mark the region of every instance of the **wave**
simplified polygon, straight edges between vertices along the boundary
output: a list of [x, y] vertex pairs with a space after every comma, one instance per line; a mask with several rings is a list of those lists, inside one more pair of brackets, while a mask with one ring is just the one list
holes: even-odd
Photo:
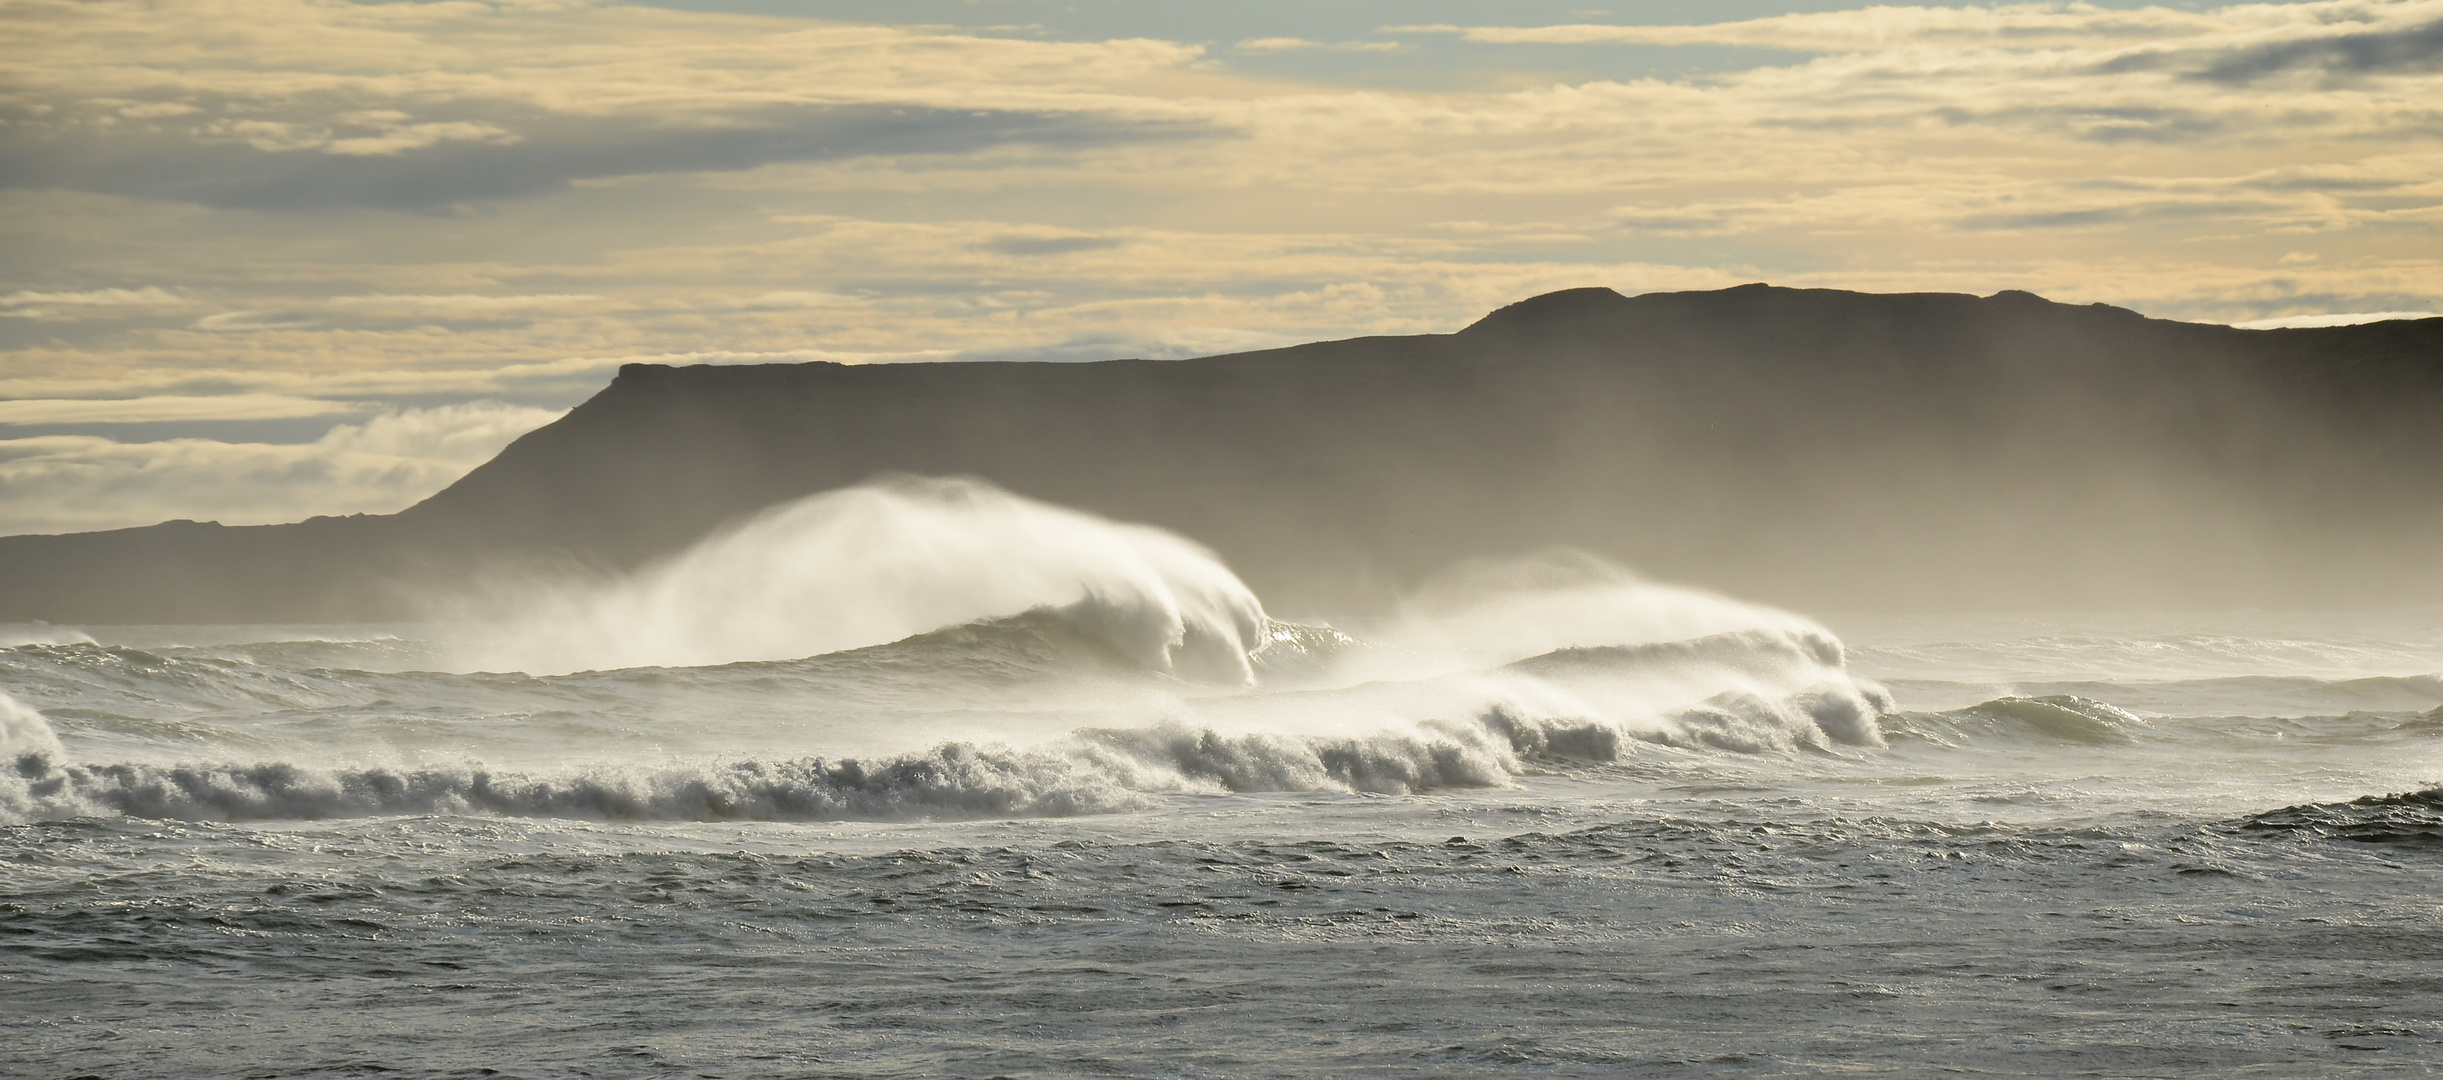
[[2111, 702], [2124, 710], [2155, 716], [2198, 718], [2305, 718], [2361, 712], [2413, 713], [2443, 705], [2443, 679], [2429, 674], [2332, 679], [2290, 675], [2261, 675], [2239, 677], [2114, 681], [2070, 680], [2013, 680], [2000, 683], [1894, 678], [1886, 682], [1913, 710], [1947, 711], [2002, 697], [2051, 699], [2069, 697]]
[[2143, 718], [2106, 702], [2074, 695], [2046, 695], [2033, 697], [2005, 696], [1964, 708], [1936, 713], [1898, 713], [1884, 719], [1882, 727], [1887, 736], [1917, 739], [1954, 747], [1982, 738], [2094, 746], [2134, 744], [2148, 723]]
[[23, 770], [36, 768], [35, 762], [64, 757], [64, 750], [48, 722], [39, 712], [24, 705], [5, 693], [0, 693], [0, 760]]
[[2404, 793], [2360, 797], [2346, 802], [2296, 805], [2252, 815], [2235, 826], [2242, 832], [2284, 834], [2306, 839], [2332, 839], [2360, 843], [2443, 849], [2443, 786]]
[[0, 624], [0, 649], [38, 645], [93, 644], [95, 639], [81, 631], [44, 623], [26, 624]]
[[1024, 749], [952, 741], [921, 753], [874, 759], [745, 760], [665, 767], [616, 766], [521, 772], [473, 765], [425, 768], [320, 768], [285, 762], [245, 764], [68, 764], [36, 714], [10, 702], [12, 771], [0, 779], [0, 815], [17, 822], [105, 815], [188, 820], [298, 820], [444, 814], [677, 821], [948, 820], [1108, 813], [1147, 808], [1166, 795], [1329, 792], [1399, 795], [1507, 785], [1532, 767], [1617, 762], [1637, 743], [1756, 750], [1776, 742], [1793, 709], [1846, 717], [1856, 708], [1827, 695], [1785, 703], [1727, 696], [1692, 709], [1680, 725], [1635, 731], [1575, 718], [1534, 718], [1500, 706], [1467, 720], [1429, 721], [1406, 730], [1330, 736], [1227, 731], [1181, 724], [1080, 731], [1054, 744]]
[[[1466, 566], [1430, 584], [1401, 612], [1357, 631], [1276, 621], [1213, 554], [1173, 535], [1035, 503], [975, 481], [897, 479], [826, 494], [781, 507], [632, 578], [513, 602], [514, 619], [488, 646], [532, 639], [526, 670], [593, 664], [564, 674], [293, 669], [316, 651], [55, 645], [0, 651], [0, 678], [58, 715], [67, 740], [12, 698], [12, 774], [0, 778], [0, 810], [17, 819], [96, 814], [231, 819], [466, 813], [697, 819], [921, 818], [1096, 813], [1185, 792], [1339, 791], [1401, 794], [1510, 783], [1536, 763], [1611, 763], [1645, 746], [1768, 754], [1880, 746], [1890, 696], [1847, 672], [1841, 641], [1806, 619], [1688, 589], [1648, 583], [1609, 563], [1568, 551]], [[384, 641], [380, 648], [402, 656], [432, 643]], [[201, 753], [253, 755], [255, 763], [195, 760]]]
[[1959, 617], [1928, 626], [1924, 620], [1860, 618], [1851, 623], [1861, 642], [1855, 649], [1859, 663], [1895, 678], [2017, 682], [2122, 682], [2191, 681], [2272, 675], [2332, 681], [2433, 673], [2443, 658], [2443, 627], [2429, 610], [2409, 609], [2389, 612], [2157, 614], [2082, 617], [2074, 623], [2057, 616]]
[[1531, 676], [1573, 690], [1579, 699], [1600, 706], [1592, 711], [1617, 716], [1642, 704], [1661, 712], [1639, 734], [1653, 741], [1752, 752], [1826, 747], [1833, 744], [1880, 746], [1884, 741], [1879, 719], [1893, 709], [1892, 699], [1880, 686], [1850, 677], [1843, 666], [1840, 642], [1819, 628], [1741, 630], [1682, 641], [1620, 646], [1571, 646], [1507, 664], [1499, 671]]
[[[1679, 643], [1559, 650], [1493, 670], [1420, 681], [1182, 697], [1112, 692], [1161, 680], [1053, 612], [1034, 612], [805, 660], [680, 669], [630, 669], [555, 677], [364, 673], [352, 684], [329, 672], [300, 692], [354, 691], [350, 705], [295, 709], [291, 697], [265, 702], [251, 678], [235, 684], [271, 712], [250, 722], [234, 708], [164, 708], [156, 718], [74, 711], [79, 746], [113, 764], [72, 763], [40, 715], [11, 701], [17, 778], [0, 783], [0, 815], [18, 820], [96, 814], [233, 819], [467, 812], [698, 819], [1026, 815], [1126, 808], [1153, 794], [1187, 790], [1412, 792], [1507, 783], [1534, 761], [1617, 761], [1638, 745], [1764, 753], [1876, 744], [1888, 697], [1841, 677], [1835, 641], [1775, 631], [1750, 631]], [[835, 711], [849, 729], [984, 730], [1041, 744], [1013, 750], [988, 739], [946, 739], [922, 754], [772, 758], [771, 746], [836, 743], [826, 729], [789, 716], [792, 702]], [[1333, 629], [1274, 622], [1254, 657], [1259, 669], [1307, 678], [1367, 645]], [[336, 769], [303, 763], [394, 744], [417, 756], [512, 757], [526, 766]], [[722, 746], [745, 747], [746, 764], [665, 769], [608, 763], [572, 772], [552, 760], [634, 756], [672, 740], [713, 761]], [[138, 652], [136, 665], [159, 660], [179, 684], [244, 668], [178, 663]], [[273, 759], [254, 763], [192, 762], [215, 749]], [[121, 651], [85, 646], [111, 672], [132, 660]], [[380, 694], [418, 697], [386, 723]], [[708, 736], [669, 725], [728, 725]], [[1118, 721], [1078, 728], [1083, 715]]]
[[[1423, 680], [1173, 698], [1171, 706], [1122, 725], [1088, 726], [1025, 748], [957, 738], [916, 753], [849, 758], [748, 755], [685, 766], [604, 763], [580, 768], [406, 767], [337, 768], [292, 761], [73, 763], [43, 716], [12, 698], [0, 698], [8, 774], [0, 777], [0, 817], [18, 821], [91, 815], [234, 820], [466, 813], [690, 820], [916, 819], [1079, 814], [1129, 809], [1166, 794], [1328, 790], [1396, 794], [1508, 784], [1536, 763], [1616, 762], [1639, 744], [1754, 753], [1876, 744], [1888, 697], [1844, 677], [1837, 642], [1822, 634], [1752, 629], [1693, 641], [1560, 649], [1495, 669]], [[1022, 684], [1073, 685], [1081, 674], [1160, 679], [1058, 610], [1041, 610], [804, 660], [669, 670], [632, 669], [548, 678], [490, 675], [365, 675], [361, 693], [412, 691], [429, 700], [402, 717], [402, 730], [429, 731], [443, 705], [465, 709], [485, 694], [523, 701], [647, 708], [679, 679], [690, 700], [710, 691], [838, 704], [843, 690], [882, 687], [869, 702], [848, 702], [852, 718], [895, 692], [1009, 705]], [[131, 650], [81, 646], [61, 648], [117, 677], [158, 677], [196, 698], [192, 683], [231, 676], [251, 695], [277, 685], [313, 698], [340, 681], [294, 685], [230, 662], [186, 662]], [[1257, 669], [1309, 680], [1369, 646], [1334, 629], [1270, 622], [1253, 660]], [[333, 724], [281, 697], [279, 713], [342, 740], [329, 750], [379, 743], [376, 715]], [[543, 742], [579, 759], [608, 745], [569, 735], [603, 726], [579, 715]], [[296, 726], [231, 728], [259, 751], [264, 737], [302, 738]], [[531, 722], [509, 723], [485, 745], [509, 748], [533, 737]], [[984, 713], [1002, 732], [1019, 730], [1021, 715]], [[200, 748], [184, 736], [161, 749], [186, 757]]]
[[484, 602], [461, 601], [439, 613], [506, 622], [507, 630], [469, 652], [472, 665], [540, 674], [636, 667], [682, 667], [807, 657], [903, 640], [910, 636], [1036, 610], [1057, 610], [1076, 628], [1149, 669], [1199, 680], [1244, 685], [1254, 677], [1246, 656], [1261, 644], [1267, 623], [1261, 602], [1210, 550], [1150, 526], [1123, 524], [1017, 496], [980, 480], [895, 477], [815, 495], [773, 508], [634, 575], [590, 583], [491, 582]]

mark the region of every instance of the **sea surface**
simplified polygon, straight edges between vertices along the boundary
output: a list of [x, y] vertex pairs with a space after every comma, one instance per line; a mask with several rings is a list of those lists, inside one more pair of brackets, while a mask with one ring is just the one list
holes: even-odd
[[899, 484], [770, 516], [638, 578], [538, 585], [445, 620], [386, 626], [0, 627], [0, 1075], [33, 1077], [400, 1076], [1771, 1076], [1843, 1073], [2149, 1076], [2428, 1074], [2443, 1051], [2443, 611], [1811, 618], [1640, 578], [1569, 552], [1459, 568], [1384, 616], [1281, 619], [1193, 542], [958, 485]]

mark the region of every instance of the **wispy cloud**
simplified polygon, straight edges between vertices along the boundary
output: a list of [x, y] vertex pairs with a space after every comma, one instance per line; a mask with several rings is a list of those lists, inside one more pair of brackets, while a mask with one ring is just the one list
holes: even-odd
[[442, 407], [400, 410], [337, 426], [312, 443], [288, 445], [189, 439], [129, 443], [90, 435], [0, 439], [0, 533], [81, 531], [138, 525], [180, 518], [251, 524], [295, 520], [315, 514], [394, 512], [436, 492], [494, 454], [516, 437], [557, 417], [560, 412], [484, 401]]
[[1349, 41], [1329, 43], [1294, 37], [1264, 37], [1241, 41], [1235, 47], [1236, 51], [1252, 53], [1272, 53], [1298, 51], [1351, 52], [1398, 52], [1403, 47], [1396, 41]]
[[139, 288], [113, 288], [79, 291], [54, 292], [23, 290], [0, 296], [0, 317], [35, 319], [121, 318], [130, 309], [172, 309], [190, 306], [190, 300], [158, 287], [147, 286]]
[[[0, 187], [62, 189], [190, 202], [216, 207], [298, 212], [361, 206], [425, 212], [485, 201], [547, 195], [578, 181], [669, 173], [743, 171], [773, 164], [886, 155], [963, 154], [998, 145], [1087, 146], [1119, 140], [1175, 136], [1179, 125], [1055, 113], [816, 104], [796, 106], [766, 105], [679, 125], [644, 117], [535, 114], [510, 119], [524, 130], [494, 138], [333, 138], [324, 130], [257, 120], [235, 130], [147, 133], [37, 121], [0, 126]], [[467, 128], [462, 125], [417, 125], [414, 131]]]
[[216, 332], [237, 333], [267, 330], [286, 330], [311, 328], [319, 324], [310, 311], [291, 310], [281, 311], [239, 310], [206, 316], [196, 321], [194, 329]]
[[2266, 43], [2242, 45], [2220, 51], [2197, 74], [2200, 78], [2223, 83], [2248, 82], [2290, 72], [2306, 71], [2329, 77], [2435, 72], [2443, 69], [2443, 10], [2423, 4], [2417, 15], [2430, 21], [2406, 26], [2383, 26], [2364, 30], [2335, 28]]
[[[1437, 24], [1386, 27], [1384, 32], [1455, 35], [1471, 41], [1506, 44], [1734, 45], [1824, 53], [1866, 53], [1935, 48], [2114, 53], [2141, 47], [2196, 46], [2311, 54], [2319, 47], [2333, 46], [2374, 55], [2416, 54], [2422, 24], [2443, 16], [2443, 6], [2428, 0], [2322, 0], [2295, 4], [2242, 4], [2196, 11], [2168, 7], [2106, 8], [2084, 3], [2029, 3], [1964, 6], [1873, 6], [1694, 25], [1577, 24], [1520, 27]], [[2408, 41], [2394, 38], [2403, 28], [2411, 31]], [[2250, 37], [2264, 43], [2239, 44]]]
[[186, 396], [159, 395], [111, 399], [28, 399], [0, 400], [0, 425], [130, 424], [180, 421], [281, 419], [326, 416], [360, 411], [349, 403], [268, 393], [242, 393]]
[[[0, 274], [0, 397], [35, 400], [272, 396], [373, 408], [477, 397], [553, 406], [583, 398], [624, 362], [916, 361], [966, 356], [1091, 359], [1380, 333], [1444, 331], [1531, 292], [1597, 283], [1632, 292], [1770, 282], [1868, 289], [2024, 290], [2222, 323], [2296, 314], [2427, 310], [2443, 299], [2443, 69], [2435, 61], [2443, 0], [2366, 0], [2111, 9], [2076, 3], [1880, 6], [1685, 25], [1437, 26], [1392, 28], [1432, 68], [1415, 87], [1332, 85], [1316, 72], [1394, 65], [1393, 34], [1290, 20], [1276, 36], [1215, 45], [1144, 39], [1084, 41], [600, 4], [17, 1], [0, 25], [0, 200], [10, 223]], [[1746, 59], [1687, 78], [1644, 77], [1603, 63], [1685, 46]]]
[[2417, 312], [2380, 312], [2301, 314], [2238, 322], [2231, 325], [2243, 329], [2309, 328], [2359, 325], [2377, 322], [2443, 318], [2443, 313], [2421, 311]]

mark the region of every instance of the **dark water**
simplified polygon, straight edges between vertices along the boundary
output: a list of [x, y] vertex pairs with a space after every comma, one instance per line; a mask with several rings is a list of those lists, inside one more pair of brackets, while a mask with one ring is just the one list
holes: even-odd
[[[104, 820], [13, 826], [0, 836], [9, 883], [0, 914], [8, 1041], [16, 1075], [988, 1076], [993, 1075], [1795, 1075], [1844, 1070], [2080, 1075], [2421, 1073], [2443, 1057], [2443, 915], [2435, 896], [2443, 822], [2434, 797], [2306, 808], [2209, 823], [2140, 820], [2072, 828], [1819, 816], [1789, 799], [1701, 797], [1604, 807], [1564, 790], [1578, 820], [1557, 821], [1537, 796], [1586, 781], [1542, 777], [1499, 797], [1232, 799], [1121, 820], [839, 831], [795, 825], [648, 827], [431, 817], [274, 828]], [[1305, 839], [1233, 837], [1281, 825]], [[1431, 821], [1466, 833], [1404, 837]]]
[[1644, 614], [1555, 642], [1521, 631], [1556, 624], [1550, 603], [1466, 641], [1384, 624], [1350, 635], [1272, 623], [1244, 682], [1198, 683], [1154, 668], [1074, 616], [1038, 613], [796, 660], [534, 674], [476, 671], [463, 628], [23, 629], [0, 655], [0, 1074], [14, 1076], [1547, 1076], [1907, 1074], [2179, 1076], [2429, 1073], [2443, 1057], [2443, 620], [2430, 615], [1854, 620], [1830, 630], [1682, 596], [1582, 589], [1578, 607]]

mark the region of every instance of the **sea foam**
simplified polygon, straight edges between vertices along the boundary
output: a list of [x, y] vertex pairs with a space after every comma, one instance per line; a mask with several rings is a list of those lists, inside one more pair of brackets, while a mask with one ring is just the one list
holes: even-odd
[[14, 765], [2, 811], [15, 820], [90, 815], [229, 820], [456, 814], [688, 820], [940, 819], [1071, 815], [1141, 808], [1168, 797], [1263, 792], [1417, 793], [1512, 784], [1532, 772], [1602, 766], [1653, 749], [1779, 753], [1879, 747], [1890, 696], [1847, 670], [1843, 644], [1825, 628], [1785, 612], [1651, 581], [1585, 554], [1559, 550], [1464, 565], [1430, 580], [1392, 615], [1339, 626], [1278, 622], [1215, 554], [1177, 535], [1035, 502], [977, 481], [895, 478], [816, 496], [770, 510], [661, 563], [616, 580], [530, 584], [498, 598], [507, 621], [470, 648], [471, 666], [530, 674], [292, 670], [261, 649], [153, 653], [92, 645], [25, 647], [4, 661], [46, 700], [90, 700], [65, 748], [38, 713], [8, 701], [7, 744]]
[[808, 497], [767, 511], [672, 558], [615, 581], [511, 587], [481, 615], [506, 616], [513, 629], [475, 652], [475, 664], [539, 674], [647, 666], [692, 666], [804, 657], [896, 641], [919, 633], [1042, 609], [1059, 611], [1068, 621], [1152, 669], [1201, 680], [1243, 684], [1253, 677], [1245, 655], [1261, 642], [1267, 621], [1257, 597], [1207, 549], [1173, 534], [1030, 500], [978, 480], [896, 477]]

